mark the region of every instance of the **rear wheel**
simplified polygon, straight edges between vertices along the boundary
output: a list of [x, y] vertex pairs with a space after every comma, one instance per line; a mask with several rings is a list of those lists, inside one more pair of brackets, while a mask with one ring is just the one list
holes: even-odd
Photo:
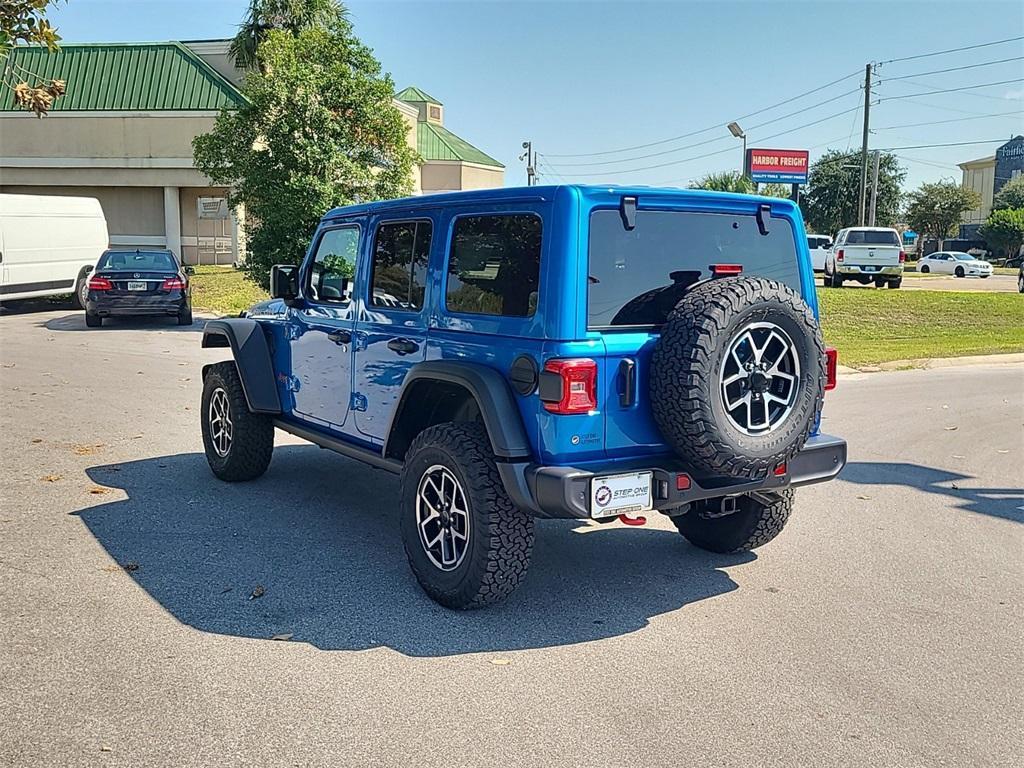
[[874, 284], [876, 288], [882, 288], [886, 285], [887, 281], [882, 278], [875, 278]]
[[88, 293], [89, 270], [83, 270], [76, 281], [74, 293], [72, 299], [72, 304], [75, 309], [85, 309]]
[[252, 413], [249, 409], [235, 363], [230, 361], [216, 364], [209, 369], [205, 378], [202, 397], [201, 424], [205, 453], [212, 472], [220, 479], [230, 482], [245, 481], [257, 478], [265, 472], [273, 455], [274, 429], [270, 415]]
[[464, 610], [481, 607], [507, 599], [526, 575], [534, 538], [534, 519], [516, 508], [507, 494], [498, 474], [489, 438], [482, 423], [446, 423], [427, 428], [415, 438], [407, 453], [401, 480], [401, 535], [411, 568], [422, 588], [433, 600], [449, 608]]
[[86, 326], [92, 328], [97, 328], [102, 326], [103, 318], [94, 313], [86, 312], [85, 317]]
[[888, 281], [888, 288], [893, 289], [898, 289], [901, 287], [902, 279], [897, 279]]
[[177, 322], [179, 326], [187, 326], [193, 324], [193, 320], [191, 308], [190, 306], [180, 312], [177, 317]]
[[930, 272], [930, 268], [926, 263], [925, 265], [921, 265], [919, 270], [922, 274], [926, 274]]
[[736, 497], [734, 512], [727, 508], [734, 502], [728, 501], [723, 515], [723, 499], [711, 499], [696, 503], [683, 515], [671, 518], [679, 531], [694, 546], [713, 552], [720, 553], [748, 551], [767, 544], [783, 530], [792, 510], [794, 493], [790, 488], [775, 494], [764, 494], [758, 499], [748, 496]]
[[843, 279], [841, 275], [837, 272], [833, 272], [830, 278], [829, 285], [834, 288], [841, 288], [843, 284]]

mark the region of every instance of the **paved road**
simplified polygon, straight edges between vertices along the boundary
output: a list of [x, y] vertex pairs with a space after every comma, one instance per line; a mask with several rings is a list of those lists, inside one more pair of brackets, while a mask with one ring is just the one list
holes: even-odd
[[[950, 276], [934, 276], [928, 277], [918, 276], [908, 273], [902, 283], [901, 290], [921, 290], [1018, 293], [1017, 276], [1007, 275], [993, 275], [985, 279], [975, 277], [957, 278]], [[864, 286], [856, 282], [845, 282], [843, 288], [874, 288], [873, 285]]]
[[1024, 747], [1024, 520], [1021, 463], [1024, 368], [1011, 366], [853, 375], [829, 396], [825, 427], [850, 439], [852, 462], [839, 482], [800, 491], [795, 515], [783, 536], [755, 555], [716, 557], [692, 549], [662, 521], [641, 529], [587, 527], [559, 522], [541, 524], [531, 574], [510, 603], [487, 612], [452, 614], [426, 600], [407, 571], [395, 527], [396, 482], [327, 452], [282, 441], [268, 475], [252, 484], [231, 486], [213, 481], [202, 457], [198, 425], [199, 365], [222, 354], [198, 349], [199, 333], [159, 323], [85, 330], [80, 313], [53, 311], [0, 317], [0, 435], [0, 764], [16, 766], [352, 765], [397, 766], [563, 765], [580, 766], [1017, 766]]

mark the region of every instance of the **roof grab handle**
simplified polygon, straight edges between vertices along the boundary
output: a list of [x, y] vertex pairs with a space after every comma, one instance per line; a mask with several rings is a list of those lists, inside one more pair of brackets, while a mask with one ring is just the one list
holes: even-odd
[[769, 220], [771, 216], [771, 208], [769, 204], [763, 203], [758, 206], [756, 218], [760, 235], [764, 236], [769, 233]]
[[622, 196], [620, 203], [620, 213], [623, 223], [624, 229], [630, 231], [634, 229], [636, 225], [637, 199], [635, 196]]

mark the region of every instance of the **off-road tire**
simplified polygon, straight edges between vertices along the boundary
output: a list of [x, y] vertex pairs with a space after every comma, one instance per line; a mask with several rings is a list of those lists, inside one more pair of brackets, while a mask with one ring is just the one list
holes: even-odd
[[777, 501], [767, 506], [749, 496], [742, 496], [737, 500], [738, 510], [727, 516], [710, 518], [702, 515], [719, 504], [718, 498], [695, 503], [684, 515], [671, 518], [681, 534], [695, 546], [711, 552], [722, 553], [749, 551], [767, 544], [781, 532], [791, 514], [794, 497], [792, 488], [776, 493]]
[[926, 264], [927, 265], [922, 265], [919, 269], [919, 270], [922, 274], [926, 274], [930, 272], [930, 267]]
[[[674, 451], [698, 472], [721, 476], [762, 479], [801, 450], [816, 423], [823, 402], [826, 373], [825, 349], [815, 315], [796, 292], [781, 283], [758, 277], [734, 277], [711, 280], [692, 289], [668, 316], [652, 356], [649, 394], [653, 416], [663, 435]], [[799, 362], [796, 396], [788, 416], [765, 434], [747, 434], [734, 426], [724, 406], [719, 377], [723, 361], [736, 335], [754, 321], [773, 323], [790, 337]]]
[[90, 328], [97, 328], [102, 326], [103, 322], [103, 318], [97, 314], [86, 312], [85, 319], [86, 326]]
[[[444, 423], [427, 428], [415, 438], [406, 455], [401, 478], [400, 505], [400, 527], [403, 543], [412, 571], [423, 589], [434, 600], [445, 607], [461, 610], [479, 608], [502, 601], [515, 590], [527, 572], [534, 539], [534, 521], [531, 516], [519, 510], [510, 499], [498, 474], [492, 449], [485, 427], [478, 423]], [[433, 465], [442, 465], [453, 474], [461, 485], [467, 503], [470, 520], [468, 548], [461, 563], [449, 571], [442, 570], [429, 559], [420, 540], [416, 516], [416, 499], [422, 475]]]
[[897, 289], [901, 288], [902, 278], [888, 281], [888, 289]]
[[[274, 446], [274, 427], [270, 415], [252, 413], [248, 407], [236, 365], [233, 361], [225, 361], [210, 367], [204, 380], [200, 418], [205, 452], [210, 467], [216, 477], [227, 482], [250, 481], [264, 474], [271, 460]], [[221, 388], [226, 392], [232, 426], [231, 442], [226, 456], [220, 456], [215, 449], [211, 436], [210, 405], [213, 393]]]

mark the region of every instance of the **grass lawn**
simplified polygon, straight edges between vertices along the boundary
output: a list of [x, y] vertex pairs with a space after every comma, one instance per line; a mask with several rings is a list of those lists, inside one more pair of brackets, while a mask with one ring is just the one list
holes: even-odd
[[222, 315], [237, 315], [242, 309], [247, 309], [253, 304], [268, 298], [268, 294], [256, 285], [245, 278], [244, 273], [231, 267], [213, 266], [196, 266], [196, 272], [192, 278], [192, 300], [194, 309], [198, 311], [207, 311]]
[[1024, 351], [1024, 297], [1010, 293], [869, 290], [865, 289], [818, 289], [825, 343], [838, 348], [840, 364], [852, 367], [895, 360]]

